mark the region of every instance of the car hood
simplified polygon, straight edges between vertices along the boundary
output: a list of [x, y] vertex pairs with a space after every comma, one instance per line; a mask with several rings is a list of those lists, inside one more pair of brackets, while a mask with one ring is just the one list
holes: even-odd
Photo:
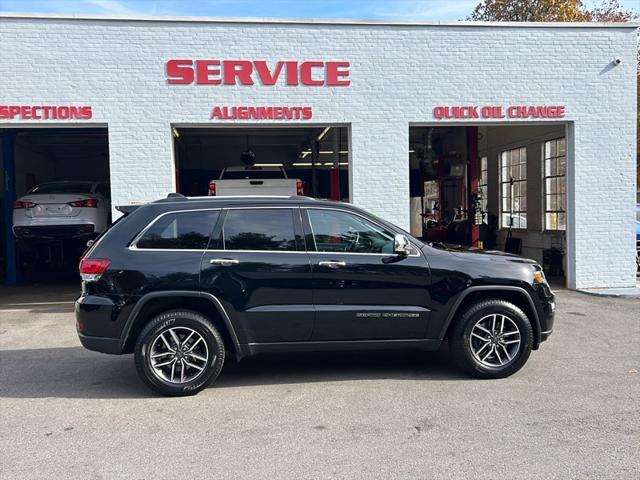
[[534, 260], [521, 257], [517, 255], [495, 250], [491, 250], [474, 247], [469, 247], [458, 245], [447, 244], [438, 242], [432, 242], [430, 246], [437, 249], [446, 251], [458, 257], [466, 258], [470, 260], [506, 262], [525, 264], [536, 265], [539, 263]]

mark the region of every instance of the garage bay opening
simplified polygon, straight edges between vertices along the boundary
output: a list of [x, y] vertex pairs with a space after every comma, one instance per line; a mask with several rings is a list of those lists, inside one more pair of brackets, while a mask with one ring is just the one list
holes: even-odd
[[0, 198], [3, 205], [0, 221], [3, 230], [1, 276], [10, 283], [78, 281], [78, 260], [90, 240], [104, 231], [111, 221], [108, 134], [106, 128], [34, 128], [12, 129], [0, 129], [2, 148], [0, 163], [3, 178]]
[[567, 224], [567, 130], [565, 124], [534, 124], [507, 126], [416, 126], [410, 128], [410, 185], [411, 233], [427, 241], [499, 250], [520, 255], [537, 260], [549, 276], [559, 283], [565, 283], [567, 252], [566, 232]]
[[348, 128], [344, 126], [324, 126], [302, 127], [285, 126], [271, 127], [172, 127], [176, 171], [176, 183], [178, 192], [188, 196], [225, 195], [301, 195], [341, 201], [349, 201], [349, 139]]

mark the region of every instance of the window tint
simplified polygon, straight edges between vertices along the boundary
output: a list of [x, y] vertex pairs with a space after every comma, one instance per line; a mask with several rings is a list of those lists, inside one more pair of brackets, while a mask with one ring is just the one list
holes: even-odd
[[151, 226], [136, 243], [137, 248], [158, 249], [196, 249], [201, 250], [206, 249], [211, 231], [219, 215], [219, 211], [199, 211], [195, 212], [178, 212], [165, 215], [154, 222]]
[[318, 209], [309, 209], [308, 212], [317, 251], [324, 252], [371, 253], [393, 253], [394, 234], [357, 215], [341, 211]]
[[228, 250], [263, 250], [296, 251], [296, 239], [294, 231], [293, 209], [236, 209], [228, 211], [223, 228], [224, 248]]

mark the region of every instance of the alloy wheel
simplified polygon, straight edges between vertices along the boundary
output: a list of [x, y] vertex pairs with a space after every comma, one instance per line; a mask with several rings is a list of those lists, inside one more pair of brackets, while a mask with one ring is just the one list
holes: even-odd
[[149, 364], [153, 373], [163, 381], [177, 384], [188, 383], [195, 379], [205, 371], [209, 358], [209, 352], [205, 339], [195, 330], [185, 327], [173, 327], [160, 332], [152, 342], [149, 352]]
[[502, 368], [514, 361], [520, 349], [522, 339], [520, 330], [514, 320], [506, 315], [500, 314], [491, 314], [483, 317], [475, 323], [472, 329], [469, 341], [472, 353], [476, 361], [483, 366], [494, 368]]

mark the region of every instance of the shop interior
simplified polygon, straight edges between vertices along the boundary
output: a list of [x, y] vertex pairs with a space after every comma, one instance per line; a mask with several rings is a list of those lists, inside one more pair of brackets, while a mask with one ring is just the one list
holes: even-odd
[[421, 126], [411, 127], [409, 132], [411, 233], [427, 241], [498, 250], [534, 259], [542, 265], [549, 276], [559, 283], [565, 283], [567, 254], [566, 232], [567, 212], [567, 137], [565, 124], [535, 124], [537, 125]]

